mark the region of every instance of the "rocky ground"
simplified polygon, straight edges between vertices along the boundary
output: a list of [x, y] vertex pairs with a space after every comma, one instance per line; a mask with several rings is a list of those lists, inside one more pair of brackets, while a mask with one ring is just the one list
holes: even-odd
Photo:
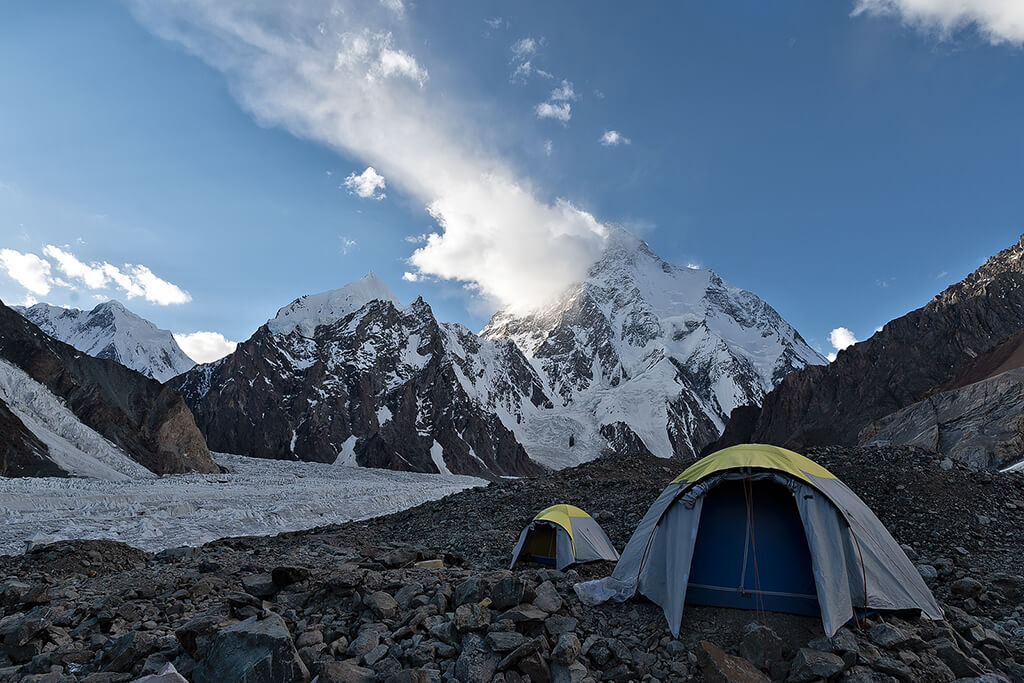
[[681, 467], [674, 462], [641, 456], [600, 460], [542, 478], [496, 483], [373, 520], [270, 537], [225, 539], [199, 548], [178, 548], [151, 555], [118, 543], [99, 541], [66, 542], [40, 547], [25, 555], [0, 557], [0, 680], [129, 681], [152, 674], [150, 681], [181, 681], [177, 674], [156, 675], [169, 664], [190, 681], [250, 681], [475, 681], [696, 680], [887, 681], [1024, 681], [1024, 563], [1020, 530], [1024, 522], [1024, 475], [977, 473], [919, 450], [827, 448], [809, 452], [861, 495], [902, 543], [946, 610], [947, 621], [933, 623], [905, 615], [873, 616], [826, 639], [816, 618], [688, 606], [679, 640], [671, 638], [658, 607], [641, 600], [584, 608], [571, 588], [576, 581], [609, 574], [612, 564], [587, 565], [563, 572], [529, 566], [507, 571], [510, 551], [520, 531], [537, 510], [557, 502], [572, 502], [595, 514], [617, 547], [621, 549], [651, 502]]

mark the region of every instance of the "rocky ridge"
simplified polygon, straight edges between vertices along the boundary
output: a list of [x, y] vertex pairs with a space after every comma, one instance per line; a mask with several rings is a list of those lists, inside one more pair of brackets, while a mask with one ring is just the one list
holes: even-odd
[[[113, 361], [92, 357], [50, 337], [16, 312], [0, 303], [0, 361], [5, 379], [7, 364], [40, 385], [39, 391], [49, 393], [78, 421], [113, 444], [148, 471], [157, 474], [189, 472], [216, 472], [217, 468], [187, 406], [176, 391]], [[26, 425], [36, 417], [45, 422], [49, 415], [17, 415], [10, 401], [5, 400], [4, 438], [9, 439], [5, 466], [0, 475], [37, 476], [67, 473], [54, 462], [44, 438]], [[10, 387], [24, 389], [28, 382], [14, 380]], [[27, 438], [25, 433], [33, 433], [35, 440]]]
[[609, 457], [535, 480], [505, 481], [374, 520], [267, 538], [239, 538], [149, 555], [116, 543], [79, 541], [39, 547], [27, 555], [0, 557], [0, 680], [126, 681], [173, 667], [193, 681], [238, 680], [245, 671], [255, 680], [284, 681], [476, 681], [719, 680], [860, 681], [1012, 681], [1024, 679], [1024, 579], [1017, 534], [1024, 511], [1024, 476], [975, 473], [955, 463], [937, 468], [934, 454], [907, 448], [870, 449], [828, 448], [808, 453], [838, 474], [867, 501], [905, 547], [946, 611], [947, 620], [933, 623], [904, 615], [872, 616], [824, 639], [818, 619], [688, 606], [680, 640], [670, 638], [658, 607], [639, 601], [585, 608], [574, 595], [573, 582], [609, 573], [611, 564], [587, 565], [563, 572], [526, 566], [505, 570], [513, 540], [537, 507], [569, 499], [594, 513], [620, 549], [649, 503], [678, 469], [648, 456]]
[[[1010, 342], [1004, 354], [995, 353], [1000, 344], [1021, 332], [1024, 319], [1024, 235], [1017, 243], [995, 255], [968, 277], [944, 290], [925, 306], [890, 322], [870, 338], [839, 352], [835, 361], [827, 366], [811, 367], [788, 375], [779, 386], [765, 396], [759, 411], [744, 407], [736, 416], [736, 423], [726, 426], [725, 436], [707, 450], [749, 441], [777, 444], [799, 450], [810, 446], [832, 444], [852, 445], [871, 439], [881, 426], [868, 427], [939, 392], [987, 377], [1004, 362], [1015, 364], [1020, 357], [1013, 352], [1020, 342]], [[1008, 437], [1007, 447], [994, 450], [996, 455], [983, 465], [997, 468], [1012, 463], [1013, 440], [1020, 437], [1019, 432]], [[963, 394], [959, 400], [967, 410], [975, 403]], [[939, 439], [935, 443], [960, 443], [958, 438]], [[992, 352], [992, 367], [980, 361]], [[957, 452], [967, 454], [980, 449], [960, 448]], [[983, 431], [984, 419], [975, 425]]]
[[439, 322], [421, 297], [404, 307], [373, 273], [341, 289], [295, 300], [225, 359], [195, 368], [169, 382], [181, 391], [214, 450], [267, 458], [346, 463], [408, 471], [457, 473], [488, 477], [534, 475], [541, 472], [506, 425], [521, 420], [524, 412], [539, 410], [548, 402], [532, 369], [512, 343], [481, 340], [463, 326]]

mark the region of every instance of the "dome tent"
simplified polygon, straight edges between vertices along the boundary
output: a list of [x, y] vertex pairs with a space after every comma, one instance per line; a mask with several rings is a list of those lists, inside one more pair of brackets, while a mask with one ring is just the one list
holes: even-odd
[[527, 559], [543, 564], [553, 565], [560, 570], [573, 564], [602, 560], [617, 561], [619, 555], [603, 530], [591, 516], [579, 508], [568, 504], [557, 504], [543, 510], [524, 528], [513, 551], [511, 569], [521, 559]]
[[640, 522], [610, 578], [576, 585], [579, 596], [590, 605], [612, 597], [622, 601], [638, 592], [662, 607], [672, 633], [678, 637], [684, 603], [820, 615], [825, 633], [831, 636], [859, 610], [916, 610], [933, 619], [942, 619], [942, 611], [910, 560], [868, 506], [831, 472], [799, 454], [774, 446], [751, 444], [724, 449], [699, 460], [670, 483]]

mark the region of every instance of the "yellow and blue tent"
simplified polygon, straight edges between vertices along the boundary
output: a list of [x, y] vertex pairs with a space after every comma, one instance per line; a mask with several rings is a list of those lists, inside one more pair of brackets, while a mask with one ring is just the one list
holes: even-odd
[[662, 607], [672, 633], [678, 636], [684, 603], [818, 615], [829, 637], [859, 611], [915, 610], [932, 619], [942, 619], [942, 612], [917, 570], [887, 529], [862, 500], [830, 471], [800, 454], [772, 445], [748, 444], [724, 449], [699, 460], [672, 481], [649, 509], [629, 541], [611, 577], [575, 585], [583, 602], [594, 604], [608, 599], [625, 600], [638, 592]]
[[560, 570], [573, 564], [602, 560], [617, 561], [619, 555], [600, 525], [586, 512], [575, 506], [567, 504], [557, 504], [542, 510], [523, 530], [513, 552], [511, 568], [520, 560], [527, 560], [555, 567]]

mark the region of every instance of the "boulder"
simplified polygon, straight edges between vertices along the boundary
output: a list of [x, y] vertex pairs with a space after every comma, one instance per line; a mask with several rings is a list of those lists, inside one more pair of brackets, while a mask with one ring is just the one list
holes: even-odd
[[464, 683], [491, 683], [498, 666], [499, 657], [488, 650], [483, 639], [475, 633], [469, 633], [462, 640], [462, 650], [455, 664], [454, 671], [456, 679]]
[[983, 585], [974, 578], [966, 577], [953, 582], [950, 588], [951, 592], [964, 598], [968, 598], [977, 599], [980, 595], [983, 589]]
[[548, 617], [544, 622], [546, 631], [556, 637], [562, 634], [574, 632], [578, 624], [577, 619], [562, 615], [555, 614]]
[[491, 592], [492, 608], [498, 610], [503, 610], [508, 609], [517, 605], [523, 601], [525, 589], [525, 581], [516, 577], [506, 577], [497, 583]]
[[727, 654], [711, 642], [702, 639], [697, 650], [698, 663], [701, 668], [705, 680], [709, 683], [770, 683], [770, 679], [747, 660]]
[[295, 648], [289, 631], [283, 619], [278, 614], [270, 613], [264, 620], [251, 618], [223, 629], [214, 637], [208, 654], [198, 664], [192, 674], [193, 683], [217, 683], [225, 681], [245, 681], [249, 683], [286, 683], [294, 681], [308, 681], [309, 675]]
[[456, 608], [454, 615], [454, 623], [456, 630], [460, 632], [484, 630], [491, 622], [491, 610], [477, 603], [465, 603]]
[[375, 672], [371, 669], [361, 667], [350, 661], [328, 661], [321, 664], [316, 683], [373, 683], [376, 679]]
[[845, 669], [845, 662], [837, 655], [808, 648], [801, 648], [797, 653], [791, 664], [789, 676], [786, 680], [795, 683], [807, 683], [821, 679], [827, 680]]
[[739, 646], [739, 654], [745, 659], [761, 669], [768, 671], [772, 671], [772, 664], [783, 660], [783, 644], [781, 638], [771, 629], [761, 624], [751, 623], [746, 628]]
[[551, 581], [545, 581], [538, 586], [535, 592], [536, 594], [532, 602], [534, 606], [543, 611], [549, 613], [555, 613], [561, 609], [563, 602], [557, 590]]
[[302, 567], [290, 566], [278, 566], [273, 569], [271, 573], [271, 577], [274, 584], [281, 588], [304, 581], [309, 577], [309, 570]]
[[242, 578], [242, 585], [246, 593], [259, 598], [271, 598], [281, 589], [274, 581], [270, 574], [256, 574], [247, 576]]
[[897, 648], [908, 640], [900, 630], [889, 624], [885, 623], [880, 623], [873, 626], [869, 629], [868, 634], [872, 642], [877, 645], [886, 649], [892, 649]]
[[560, 635], [556, 644], [551, 653], [551, 658], [554, 663], [567, 667], [574, 663], [579, 657], [582, 650], [582, 645], [577, 637], [574, 633], [568, 632]]
[[377, 591], [372, 593], [363, 600], [366, 605], [378, 618], [385, 619], [392, 619], [397, 615], [399, 608], [397, 601], [388, 593], [381, 591]]

